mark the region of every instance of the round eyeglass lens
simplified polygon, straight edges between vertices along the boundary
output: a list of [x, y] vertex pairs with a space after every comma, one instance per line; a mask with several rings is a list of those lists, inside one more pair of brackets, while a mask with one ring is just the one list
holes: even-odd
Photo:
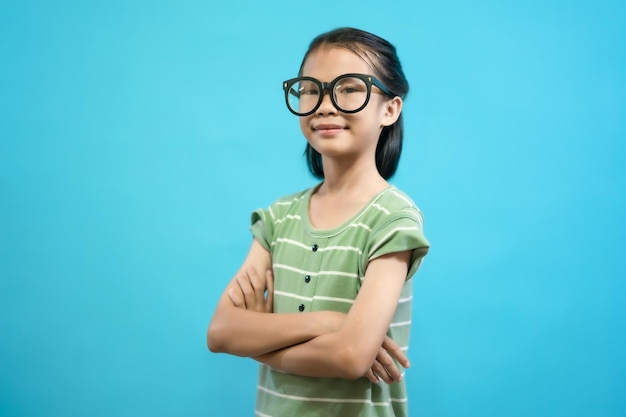
[[310, 112], [316, 107], [319, 101], [320, 93], [320, 86], [316, 83], [310, 80], [300, 80], [290, 86], [287, 96], [288, 96], [288, 102], [291, 109], [298, 113], [303, 114]]
[[337, 80], [333, 90], [333, 97], [336, 104], [339, 108], [339, 110], [348, 111], [348, 112], [358, 110], [366, 103], [368, 96], [368, 87], [365, 81], [356, 77], [345, 77]]

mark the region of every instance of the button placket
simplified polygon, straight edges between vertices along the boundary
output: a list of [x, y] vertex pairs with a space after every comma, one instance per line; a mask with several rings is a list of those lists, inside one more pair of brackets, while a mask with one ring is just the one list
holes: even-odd
[[[303, 274], [303, 280], [300, 285], [301, 285], [302, 294], [308, 297], [314, 297], [315, 292], [318, 280], [314, 280], [315, 276], [315, 271], [319, 271], [323, 256], [319, 250], [323, 243], [320, 244], [311, 242], [310, 244], [310, 248], [313, 253], [308, 259], [307, 265], [303, 265], [308, 271], [312, 271], [313, 273], [310, 272]], [[310, 311], [314, 310], [312, 305], [313, 301], [309, 302], [298, 304], [297, 308], [299, 312]]]

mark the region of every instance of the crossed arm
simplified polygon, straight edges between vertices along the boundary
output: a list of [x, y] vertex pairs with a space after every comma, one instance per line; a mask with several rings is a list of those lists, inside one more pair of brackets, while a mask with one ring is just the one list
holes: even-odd
[[350, 379], [366, 377], [373, 382], [378, 382], [378, 377], [389, 383], [401, 380], [401, 372], [395, 365], [393, 358], [397, 359], [403, 367], [408, 367], [409, 363], [404, 353], [386, 334], [397, 304], [406, 276], [410, 252], [404, 252], [385, 255], [370, 262], [363, 284], [355, 301], [348, 314], [328, 311], [272, 314], [273, 280], [271, 272], [271, 256], [255, 239], [244, 263], [221, 296], [207, 333], [207, 343], [210, 350], [251, 357], [274, 368], [299, 375], [318, 377], [338, 377]]

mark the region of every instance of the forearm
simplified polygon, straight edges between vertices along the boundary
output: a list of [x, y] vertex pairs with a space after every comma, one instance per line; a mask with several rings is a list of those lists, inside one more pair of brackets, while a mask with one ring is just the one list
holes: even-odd
[[347, 343], [339, 331], [322, 335], [303, 343], [253, 357], [258, 361], [278, 370], [299, 375], [313, 377], [336, 377], [348, 379], [355, 379], [361, 377], [370, 367], [375, 358], [363, 360], [362, 352], [357, 351], [354, 344]]
[[355, 379], [365, 374], [375, 361], [379, 350], [384, 340], [398, 302], [406, 274], [409, 252], [398, 254], [392, 254], [380, 258], [370, 263], [366, 277], [355, 302], [342, 324], [336, 331], [324, 334], [309, 341], [255, 358], [259, 361], [279, 370], [305, 376], [320, 377], [339, 377], [349, 379]]
[[261, 355], [310, 340], [323, 333], [323, 327], [318, 319], [318, 313], [313, 312], [309, 313], [287, 314], [263, 313], [245, 310], [230, 306], [224, 306], [224, 309], [216, 313], [212, 320], [208, 330], [207, 341], [209, 349], [214, 352], [222, 352], [248, 357]]
[[[243, 264], [220, 298], [210, 323], [207, 334], [207, 345], [212, 352], [223, 352], [241, 356], [252, 356], [262, 354], [309, 340], [322, 333], [318, 321], [310, 315], [315, 313], [283, 314], [271, 314], [273, 283], [272, 276], [267, 274], [271, 269], [271, 258], [269, 252], [255, 239]], [[233, 294], [240, 300], [237, 304], [232, 301]], [[267, 299], [264, 295], [266, 290], [268, 294]]]

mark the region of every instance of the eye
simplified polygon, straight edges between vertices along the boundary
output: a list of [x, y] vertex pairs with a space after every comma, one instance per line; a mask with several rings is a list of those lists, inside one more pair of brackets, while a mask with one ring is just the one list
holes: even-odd
[[319, 88], [315, 83], [311, 82], [302, 82], [297, 86], [297, 90], [300, 96], [305, 95], [319, 95]]
[[367, 87], [365, 83], [361, 79], [357, 78], [346, 78], [337, 83], [335, 87], [336, 92], [340, 94], [345, 94], [364, 93], [367, 91]]

